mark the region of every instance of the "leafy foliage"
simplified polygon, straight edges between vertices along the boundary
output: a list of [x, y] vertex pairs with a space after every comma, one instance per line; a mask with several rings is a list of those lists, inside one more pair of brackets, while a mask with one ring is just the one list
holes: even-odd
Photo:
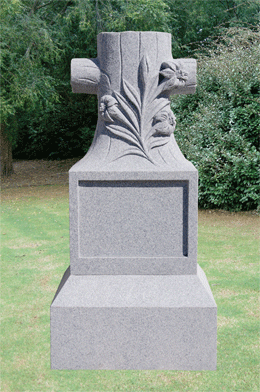
[[[13, 154], [17, 158], [38, 158], [59, 159], [83, 155], [90, 145], [96, 125], [97, 102], [95, 98], [82, 95], [72, 94], [70, 84], [70, 60], [77, 57], [96, 57], [96, 35], [102, 31], [146, 30], [172, 32], [173, 57], [197, 56], [199, 60], [198, 90], [194, 96], [178, 97], [172, 106], [178, 117], [177, 139], [183, 152], [200, 170], [200, 206], [233, 209], [254, 209], [257, 203], [258, 178], [256, 167], [259, 157], [257, 150], [259, 127], [259, 35], [257, 31], [260, 12], [259, 0], [105, 0], [2, 0], [1, 15], [1, 120], [15, 149]], [[248, 29], [238, 30], [243, 27]]]
[[[46, 110], [38, 116], [34, 112], [28, 119], [28, 112], [18, 112], [19, 120], [19, 143], [15, 152], [17, 158], [27, 157], [27, 159], [43, 159], [47, 157], [50, 159], [64, 159], [82, 156], [85, 150], [86, 152], [91, 144], [93, 136], [93, 124], [96, 124], [97, 118], [97, 101], [96, 97], [89, 96], [88, 98], [80, 97], [75, 101], [68, 101], [65, 106], [64, 102], [58, 103], [52, 108]], [[88, 111], [86, 109], [87, 105]]]
[[[57, 44], [52, 37], [52, 26], [37, 16], [33, 7], [28, 12], [29, 0], [25, 4], [20, 0], [4, 0], [2, 6], [2, 22], [1, 26], [2, 46], [1, 57], [2, 85], [1, 94], [2, 98], [1, 113], [2, 122], [6, 123], [8, 129], [11, 117], [16, 115], [16, 110], [22, 108], [39, 111], [49, 107], [58, 101], [58, 95], [55, 88], [56, 82], [50, 71], [52, 65], [58, 60], [61, 51]], [[15, 135], [11, 128], [8, 133], [15, 143]]]
[[[147, 30], [166, 29], [168, 18], [166, 11], [167, 7], [162, 0], [120, 1], [109, 1], [105, 2], [89, 0], [77, 0], [73, 1], [57, 0], [46, 2], [39, 0], [12, 0], [10, 4], [6, 0], [4, 4], [3, 21], [3, 31], [2, 74], [3, 84], [2, 119], [7, 125], [7, 129], [15, 147], [14, 154], [15, 158], [45, 158], [56, 159], [82, 155], [87, 151], [94, 133], [96, 122], [96, 100], [85, 96], [81, 97], [72, 94], [70, 84], [70, 62], [73, 57], [96, 57], [96, 36], [101, 31], [123, 31], [128, 29]], [[15, 134], [10, 116], [19, 117], [19, 129]]]
[[198, 86], [195, 96], [184, 96], [173, 101], [173, 109], [178, 118], [176, 136], [179, 146], [186, 156], [199, 169], [199, 206], [205, 208], [221, 208], [229, 210], [247, 210], [256, 208], [259, 202], [259, 191], [260, 181], [258, 171], [260, 160], [260, 154], [257, 150], [260, 127], [260, 80], [259, 76], [260, 58], [259, 46], [260, 40], [259, 33], [250, 31], [246, 29], [236, 30], [231, 29], [223, 39], [223, 44], [219, 45], [217, 50], [212, 50], [208, 56], [199, 57]]
[[253, 29], [259, 24], [260, 18], [260, 5], [259, 0], [176, 0], [167, 0], [166, 2], [169, 7], [170, 24], [173, 37], [173, 49], [174, 57], [189, 56], [194, 55], [194, 51], [199, 48], [202, 53], [216, 45], [217, 42], [222, 40], [222, 36], [228, 28], [235, 27], [239, 28], [246, 27]]

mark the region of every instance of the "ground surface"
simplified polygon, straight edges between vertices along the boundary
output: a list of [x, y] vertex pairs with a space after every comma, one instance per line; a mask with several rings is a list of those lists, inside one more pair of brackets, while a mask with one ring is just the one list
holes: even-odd
[[24, 161], [20, 160], [18, 161], [14, 161], [14, 173], [10, 177], [6, 177], [2, 178], [2, 189], [13, 188], [30, 187], [48, 185], [62, 185], [68, 184], [68, 172], [72, 165], [77, 162], [81, 158], [75, 158], [71, 159], [57, 161], [35, 160]]
[[57, 162], [39, 161], [20, 161], [15, 163], [15, 174], [3, 182], [2, 200], [1, 243], [2, 250], [1, 273], [2, 300], [1, 345], [2, 357], [1, 376], [2, 392], [66, 392], [70, 391], [81, 392], [135, 392], [139, 391], [154, 392], [259, 392], [259, 308], [258, 301], [259, 279], [259, 218], [254, 212], [242, 213], [233, 213], [217, 210], [199, 210], [198, 261], [206, 274], [218, 307], [218, 335], [217, 339], [218, 355], [217, 371], [173, 371], [155, 370], [151, 371], [63, 370], [50, 370], [50, 305], [62, 277], [70, 262], [69, 243], [69, 207], [68, 170], [77, 159]]

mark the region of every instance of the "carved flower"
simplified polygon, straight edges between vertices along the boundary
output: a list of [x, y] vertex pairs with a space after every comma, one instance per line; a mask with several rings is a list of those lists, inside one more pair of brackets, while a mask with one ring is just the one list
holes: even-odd
[[154, 126], [153, 126], [156, 132], [155, 135], [164, 136], [170, 136], [174, 131], [176, 123], [176, 119], [172, 111], [168, 108], [161, 111], [154, 116], [153, 120]]
[[172, 88], [176, 86], [181, 86], [185, 84], [188, 79], [188, 74], [182, 70], [180, 65], [176, 63], [172, 62], [163, 62], [161, 66], [160, 75], [161, 75], [167, 80], [165, 86], [165, 90], [168, 89]]
[[161, 68], [160, 73], [163, 77], [167, 79], [172, 79], [170, 78], [175, 77], [176, 69], [177, 71], [177, 66], [174, 62], [170, 62], [168, 63], [164, 62], [161, 64]]
[[113, 117], [116, 117], [117, 113], [117, 101], [113, 96], [109, 95], [105, 95], [101, 98], [100, 103], [99, 110], [104, 121], [113, 122], [114, 122]]

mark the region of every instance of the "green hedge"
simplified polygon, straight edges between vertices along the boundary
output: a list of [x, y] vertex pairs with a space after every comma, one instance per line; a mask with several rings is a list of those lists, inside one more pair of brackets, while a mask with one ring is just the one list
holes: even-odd
[[20, 159], [63, 159], [84, 156], [91, 144], [93, 137], [97, 120], [97, 98], [93, 96], [75, 96], [66, 102], [57, 103], [56, 106], [41, 112], [40, 117], [33, 113], [29, 116], [27, 111], [19, 113], [19, 134], [14, 153], [14, 157]]
[[255, 209], [259, 205], [260, 189], [259, 170], [260, 156], [258, 149], [259, 144], [260, 118], [260, 53], [259, 49], [260, 37], [258, 32], [244, 30], [230, 30], [221, 43], [206, 56], [198, 58], [198, 82], [197, 92], [192, 96], [176, 97], [172, 103], [172, 108], [177, 117], [176, 139], [184, 155], [195, 165], [199, 172], [199, 207], [204, 208], [218, 208], [237, 211]]

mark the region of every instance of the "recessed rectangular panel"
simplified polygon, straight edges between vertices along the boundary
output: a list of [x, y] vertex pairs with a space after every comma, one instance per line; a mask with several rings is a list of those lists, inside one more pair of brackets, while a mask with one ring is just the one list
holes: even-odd
[[124, 258], [129, 257], [180, 257], [187, 256], [188, 243], [188, 181], [78, 181], [78, 214], [79, 258], [104, 257]]

